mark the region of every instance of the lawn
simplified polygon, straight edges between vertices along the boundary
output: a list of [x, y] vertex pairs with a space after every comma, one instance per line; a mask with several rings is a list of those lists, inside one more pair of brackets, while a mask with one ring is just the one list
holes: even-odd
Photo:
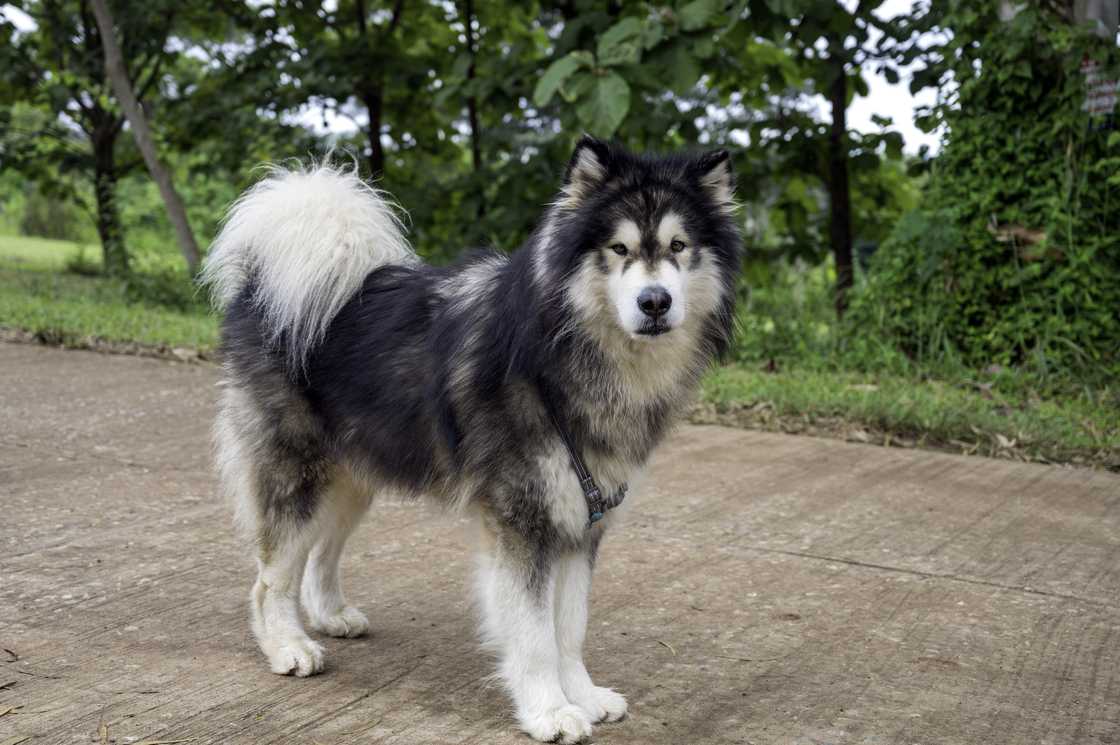
[[[169, 281], [164, 274], [141, 274], [132, 282], [86, 274], [99, 266], [97, 250], [91, 247], [83, 251], [74, 243], [24, 237], [0, 236], [0, 326], [26, 331], [45, 341], [71, 346], [101, 346], [105, 343], [136, 343], [147, 346], [171, 348], [182, 347], [195, 349], [207, 354], [213, 350], [217, 336], [216, 318], [209, 312], [202, 297], [196, 297], [184, 278], [170, 279], [183, 287], [164, 294], [160, 287]], [[68, 266], [77, 268], [81, 272], [67, 271]]]
[[[787, 355], [784, 364], [775, 365], [747, 359], [715, 369], [704, 381], [701, 401], [694, 411], [692, 421], [842, 438], [847, 440], [905, 447], [923, 447], [1019, 459], [1092, 465], [1120, 471], [1120, 421], [1116, 391], [1083, 391], [1041, 397], [1028, 386], [1017, 384], [1007, 375], [968, 374], [960, 370], [920, 371], [902, 375], [829, 368], [822, 351], [810, 350]], [[98, 251], [71, 243], [24, 237], [0, 236], [0, 326], [25, 332], [43, 342], [77, 347], [144, 349], [167, 352], [177, 348], [193, 349], [208, 357], [216, 345], [217, 321], [202, 297], [168, 262], [149, 263], [129, 282], [89, 274], [98, 268]], [[765, 344], [749, 311], [741, 320], [747, 345]]]
[[740, 364], [716, 369], [704, 380], [703, 403], [694, 414], [694, 420], [767, 430], [818, 435], [902, 447], [919, 447], [1024, 460], [1094, 465], [1120, 471], [1120, 423], [1115, 402], [1085, 395], [1045, 399], [1010, 388], [1003, 392], [990, 380], [917, 378], [846, 371], [795, 369], [774, 373]]

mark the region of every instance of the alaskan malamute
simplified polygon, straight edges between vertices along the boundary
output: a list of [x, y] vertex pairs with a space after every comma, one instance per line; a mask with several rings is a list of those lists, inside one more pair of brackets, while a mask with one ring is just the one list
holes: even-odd
[[644, 157], [586, 136], [576, 146], [558, 196], [527, 243], [513, 254], [481, 253], [449, 268], [427, 266], [410, 250], [393, 205], [351, 171], [324, 164], [293, 170], [275, 169], [234, 204], [207, 260], [204, 274], [225, 314], [223, 329], [224, 390], [215, 428], [221, 481], [254, 543], [260, 571], [250, 597], [252, 629], [274, 673], [308, 676], [323, 670], [323, 648], [306, 634], [299, 613], [301, 603], [313, 630], [350, 638], [367, 632], [368, 618], [344, 600], [337, 567], [347, 538], [378, 493], [430, 497], [473, 518], [479, 527], [477, 586], [482, 638], [498, 657], [498, 676], [510, 692], [520, 727], [537, 740], [573, 743], [590, 735], [593, 722], [620, 720], [628, 708], [622, 695], [592, 682], [582, 660], [589, 587], [598, 544], [655, 447], [692, 396], [705, 369], [729, 344], [742, 242], [734, 216], [733, 181], [728, 152]]

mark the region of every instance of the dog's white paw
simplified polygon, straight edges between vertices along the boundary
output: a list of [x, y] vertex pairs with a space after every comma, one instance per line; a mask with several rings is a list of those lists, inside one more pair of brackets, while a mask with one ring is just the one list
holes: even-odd
[[283, 675], [295, 675], [299, 677], [305, 677], [322, 672], [324, 665], [324, 648], [305, 635], [301, 637], [294, 636], [274, 641], [264, 646], [272, 672]]
[[610, 688], [596, 686], [592, 686], [574, 697], [570, 697], [573, 703], [585, 711], [593, 723], [618, 721], [625, 717], [629, 706], [624, 696]]
[[359, 610], [351, 606], [347, 606], [336, 614], [327, 616], [313, 616], [309, 619], [311, 627], [320, 632], [333, 637], [341, 637], [352, 638], [365, 635], [369, 630], [369, 619]]
[[557, 742], [567, 745], [581, 742], [590, 737], [592, 730], [592, 724], [584, 710], [577, 706], [571, 704], [549, 710], [537, 716], [524, 717], [521, 722], [522, 728], [533, 738], [542, 742]]

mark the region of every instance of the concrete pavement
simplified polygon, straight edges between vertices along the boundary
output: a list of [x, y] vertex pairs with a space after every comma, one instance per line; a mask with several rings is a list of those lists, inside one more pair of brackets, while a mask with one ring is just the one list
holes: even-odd
[[[632, 716], [620, 723], [596, 727], [596, 743], [908, 744], [953, 743], [1120, 743], [1120, 475], [710, 427], [683, 427], [657, 456], [644, 492], [633, 494], [629, 520], [605, 542], [593, 597], [587, 659], [594, 678], [627, 694]], [[410, 505], [381, 504], [354, 535], [345, 565], [348, 594], [371, 618], [373, 633], [363, 640], [327, 640], [328, 671], [310, 680], [272, 676], [249, 636], [245, 606], [253, 565], [236, 543], [209, 468], [208, 437], [218, 371], [211, 367], [0, 343], [0, 742], [84, 743], [185, 740], [192, 743], [433, 743], [522, 744], [503, 693], [483, 681], [491, 666], [476, 647], [465, 587], [470, 567], [462, 525]]]

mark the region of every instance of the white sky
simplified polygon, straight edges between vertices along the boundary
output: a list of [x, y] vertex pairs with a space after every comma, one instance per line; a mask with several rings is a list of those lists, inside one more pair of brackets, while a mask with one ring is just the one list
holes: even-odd
[[[893, 86], [871, 69], [864, 73], [869, 86], [869, 96], [855, 98], [848, 112], [849, 127], [870, 133], [879, 129], [871, 120], [873, 114], [890, 117], [893, 121], [893, 128], [901, 132], [905, 141], [905, 151], [915, 154], [922, 144], [928, 145], [933, 153], [938, 149], [940, 138], [938, 133], [924, 134], [914, 126], [914, 109], [916, 105], [934, 103], [936, 92], [927, 88], [915, 96], [910, 94], [909, 88], [910, 76], [906, 71], [901, 71], [900, 82]], [[326, 113], [328, 130], [339, 133], [354, 131], [357, 124], [352, 120], [332, 115], [319, 109], [312, 109], [304, 112], [300, 119], [305, 124], [321, 131]], [[886, 0], [876, 13], [883, 18], [890, 18], [908, 11], [916, 3], [912, 0]], [[6, 15], [21, 29], [34, 28], [34, 22], [25, 14], [9, 5], [0, 4], [0, 14]], [[857, 0], [839, 0], [849, 7], [853, 7]], [[827, 112], [827, 107], [822, 105], [822, 111]]]

